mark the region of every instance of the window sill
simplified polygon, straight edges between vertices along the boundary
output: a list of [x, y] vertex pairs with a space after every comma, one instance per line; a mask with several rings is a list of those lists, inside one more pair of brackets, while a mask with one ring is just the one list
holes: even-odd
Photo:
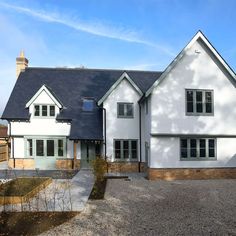
[[214, 114], [215, 113], [205, 113], [207, 114], [203, 113], [205, 114], [201, 113], [197, 114], [199, 113], [187, 113], [184, 115], [189, 116], [212, 116], [213, 118]]
[[217, 158], [180, 158], [180, 161], [217, 161]]

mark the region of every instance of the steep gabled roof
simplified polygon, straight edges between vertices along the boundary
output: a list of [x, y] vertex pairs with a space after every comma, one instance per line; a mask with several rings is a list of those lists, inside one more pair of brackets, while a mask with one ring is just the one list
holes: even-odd
[[231, 82], [235, 85], [236, 81], [236, 75], [234, 71], [232, 69], [226, 62], [213, 46], [206, 37], [201, 31], [198, 31], [194, 37], [191, 40], [176, 57], [167, 67], [162, 74], [154, 84], [149, 88], [145, 94], [145, 97], [149, 96], [152, 92], [154, 88], [160, 84], [166, 76], [175, 66], [183, 56], [188, 49], [198, 40], [201, 39], [203, 42], [209, 49], [217, 59], [222, 65], [232, 78]]
[[116, 89], [116, 88], [121, 82], [122, 81], [126, 79], [133, 87], [139, 94], [140, 96], [144, 94], [142, 92], [139, 88], [133, 81], [125, 71], [120, 77], [111, 87], [105, 94], [100, 100], [99, 98], [98, 105], [100, 106], [112, 92], [112, 91]]
[[144, 94], [147, 90], [161, 74], [161, 72], [154, 72], [123, 70], [82, 69], [50, 68], [26, 68], [25, 72], [21, 73], [16, 83], [2, 116], [2, 119], [13, 120], [30, 120], [28, 106], [36, 94], [40, 92], [43, 88], [54, 97], [61, 105], [60, 114], [55, 118], [59, 121], [71, 121], [71, 131], [69, 139], [103, 139], [102, 126], [103, 124], [101, 120], [102, 114], [102, 109], [97, 107], [90, 113], [83, 111], [82, 106], [83, 98], [92, 97], [96, 102], [100, 100], [119, 79], [126, 71], [128, 78], [132, 81], [133, 85], [139, 92]]
[[58, 99], [56, 95], [49, 87], [44, 84], [36, 93], [31, 99], [27, 102], [26, 107], [27, 108], [31, 105], [42, 92], [45, 91], [46, 93], [59, 108], [62, 108], [63, 105], [62, 104], [59, 99]]

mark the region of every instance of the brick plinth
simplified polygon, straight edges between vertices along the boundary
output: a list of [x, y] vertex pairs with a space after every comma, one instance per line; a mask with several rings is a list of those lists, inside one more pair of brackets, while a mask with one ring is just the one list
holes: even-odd
[[192, 179], [227, 179], [232, 178], [232, 179], [236, 178], [236, 168], [184, 168], [166, 169], [160, 168], [162, 169], [154, 168], [149, 168], [148, 171], [148, 178], [151, 180], [161, 180], [159, 179], [166, 180], [171, 180]]
[[[72, 169], [73, 165], [73, 160], [71, 159], [57, 159], [56, 162], [56, 168], [59, 169]], [[75, 167], [75, 169], [80, 169], [80, 160], [76, 160]]]
[[[35, 163], [34, 159], [18, 158], [16, 159], [15, 160], [15, 168], [18, 169], [35, 169]], [[10, 160], [9, 158], [8, 165], [10, 168], [14, 168], [14, 159], [11, 158]]]
[[[108, 172], [121, 172], [119, 173], [126, 172], [139, 172], [139, 163], [137, 162], [108, 162]], [[141, 172], [144, 172], [146, 168], [145, 167], [145, 163], [140, 163], [140, 168]]]

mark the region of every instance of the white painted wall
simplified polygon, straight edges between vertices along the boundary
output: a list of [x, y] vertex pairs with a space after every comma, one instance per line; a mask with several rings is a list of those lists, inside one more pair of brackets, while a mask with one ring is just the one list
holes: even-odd
[[[195, 42], [192, 47], [188, 50], [176, 66], [171, 70], [167, 76], [154, 90], [151, 96], [151, 105], [152, 109], [151, 124], [151, 133], [179, 133], [214, 134], [236, 134], [236, 124], [235, 120], [236, 114], [236, 89], [230, 81], [228, 75], [219, 68], [215, 59], [210, 56], [211, 55], [202, 43]], [[214, 116], [185, 116], [185, 89], [214, 89]], [[200, 54], [196, 54], [195, 50], [200, 51]]]
[[[140, 99], [140, 95], [138, 93], [130, 83], [126, 80], [122, 80], [120, 84], [116, 88], [107, 98], [104, 102], [103, 105], [107, 112], [106, 114], [107, 132], [107, 157], [113, 160], [113, 139], [135, 139], [139, 140], [139, 109], [138, 100]], [[134, 103], [134, 118], [131, 119], [117, 118], [117, 102], [130, 102]], [[139, 153], [139, 147], [138, 150]]]
[[[17, 158], [24, 158], [25, 153], [24, 152], [24, 138], [14, 138], [14, 157]], [[11, 153], [11, 158], [12, 156], [12, 151]], [[10, 149], [13, 151], [13, 148]]]
[[[148, 107], [148, 112], [146, 115], [146, 103], [144, 102], [142, 103], [141, 108], [141, 120], [142, 136], [141, 140], [142, 144], [142, 162], [146, 162], [145, 155], [145, 142], [147, 142], [150, 146], [150, 141], [151, 123], [151, 110], [150, 112], [151, 107], [150, 100], [151, 102], [150, 95], [147, 99]], [[150, 157], [150, 149], [149, 151], [148, 160]]]
[[217, 150], [216, 149], [217, 156], [217, 160], [201, 161], [184, 161], [180, 160], [180, 139], [176, 137], [169, 138], [165, 137], [151, 137], [151, 154], [150, 167], [153, 168], [198, 168], [231, 167], [236, 167], [236, 138], [217, 138], [217, 146], [216, 144]]
[[[13, 136], [16, 135], [22, 135], [20, 136], [29, 135], [36, 135], [34, 136], [40, 135], [51, 136], [49, 135], [60, 136], [67, 136], [69, 135], [71, 126], [70, 123], [66, 123], [58, 122], [56, 121], [55, 117], [50, 118], [50, 117], [43, 118], [41, 117], [34, 117], [34, 105], [37, 104], [48, 104], [55, 105], [55, 104], [45, 91], [42, 91], [42, 92], [29, 107], [29, 111], [31, 115], [30, 120], [29, 122], [19, 121], [11, 122], [11, 133]], [[59, 112], [59, 109], [56, 105], [56, 116]]]

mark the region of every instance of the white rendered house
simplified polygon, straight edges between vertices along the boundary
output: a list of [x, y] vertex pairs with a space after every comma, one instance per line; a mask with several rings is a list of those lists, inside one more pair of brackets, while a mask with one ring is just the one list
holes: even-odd
[[9, 121], [9, 134], [12, 140], [11, 157], [9, 165], [15, 168], [39, 168], [43, 169], [66, 168], [87, 168], [91, 160], [98, 156], [103, 156], [108, 160], [108, 171], [148, 171], [149, 179], [213, 178], [236, 177], [236, 75], [202, 33], [199, 31], [163, 72], [133, 71], [90, 69], [27, 68], [28, 61], [21, 55], [17, 60], [17, 71], [21, 71], [2, 117]]

